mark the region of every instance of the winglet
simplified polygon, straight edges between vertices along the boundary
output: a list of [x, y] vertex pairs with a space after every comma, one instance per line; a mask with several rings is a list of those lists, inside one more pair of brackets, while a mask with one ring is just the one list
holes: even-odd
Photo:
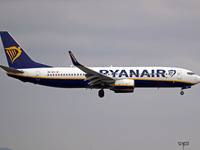
[[72, 53], [73, 52], [69, 51], [69, 54], [74, 65], [76, 66], [80, 65], [76, 58], [75, 57]]

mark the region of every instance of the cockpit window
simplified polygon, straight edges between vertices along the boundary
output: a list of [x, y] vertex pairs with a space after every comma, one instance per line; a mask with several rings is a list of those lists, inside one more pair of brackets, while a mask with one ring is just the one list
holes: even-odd
[[188, 75], [194, 75], [196, 73], [192, 72], [187, 72]]

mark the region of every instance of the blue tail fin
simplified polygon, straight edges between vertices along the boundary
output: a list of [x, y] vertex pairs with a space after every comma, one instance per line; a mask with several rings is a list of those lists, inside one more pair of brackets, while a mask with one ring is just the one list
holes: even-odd
[[38, 63], [32, 60], [19, 45], [11, 36], [7, 31], [1, 31], [0, 33], [4, 48], [8, 63], [9, 67], [17, 69], [30, 68], [35, 68], [48, 67], [52, 67], [42, 64]]

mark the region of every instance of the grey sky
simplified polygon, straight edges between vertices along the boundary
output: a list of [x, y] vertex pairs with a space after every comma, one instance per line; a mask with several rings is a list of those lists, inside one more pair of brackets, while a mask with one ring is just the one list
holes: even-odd
[[[200, 149], [200, 117], [199, 84], [186, 91], [184, 96], [179, 96], [180, 89], [137, 89], [131, 94], [115, 94], [107, 90], [104, 100], [98, 98], [96, 90], [74, 89], [59, 89], [24, 83], [6, 76], [5, 72], [1, 69], [0, 74], [0, 147], [6, 147], [16, 150], [52, 150], [56, 149], [63, 150], [88, 150], [91, 146], [93, 150], [112, 150], [133, 149], [142, 150], [146, 149], [153, 150], [181, 149], [176, 142], [183, 140], [190, 141], [190, 146], [185, 149]], [[71, 61], [68, 55], [68, 49], [73, 52], [80, 62], [88, 66], [174, 66], [189, 69], [199, 74], [200, 24], [200, 1], [173, 0], [115, 1], [94, 1], [90, 0], [82, 1], [13, 1], [0, 1], [0, 30], [7, 30], [18, 42], [34, 60], [53, 66], [71, 66]], [[7, 65], [7, 61], [2, 46], [0, 46], [0, 64]]]

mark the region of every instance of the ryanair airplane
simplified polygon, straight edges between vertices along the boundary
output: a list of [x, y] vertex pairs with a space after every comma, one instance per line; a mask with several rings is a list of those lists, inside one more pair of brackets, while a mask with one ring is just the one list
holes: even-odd
[[176, 87], [181, 88], [180, 94], [183, 95], [184, 94], [183, 89], [187, 89], [196, 84], [200, 82], [200, 76], [196, 75], [192, 71], [180, 68], [168, 67], [86, 67], [78, 62], [74, 55], [69, 51], [72, 62], [75, 67], [54, 67], [35, 62], [30, 58], [22, 48], [11, 36], [7, 31], [0, 32], [9, 67], [0, 65], [0, 67], [6, 71], [8, 76], [18, 79], [24, 82], [29, 82], [46, 86], [65, 88], [82, 88], [99, 89], [98, 94], [100, 98], [104, 97], [104, 89], [108, 89], [112, 90], [116, 93], [130, 93], [134, 91], [134, 88], [140, 87], [167, 88], [172, 87]]

